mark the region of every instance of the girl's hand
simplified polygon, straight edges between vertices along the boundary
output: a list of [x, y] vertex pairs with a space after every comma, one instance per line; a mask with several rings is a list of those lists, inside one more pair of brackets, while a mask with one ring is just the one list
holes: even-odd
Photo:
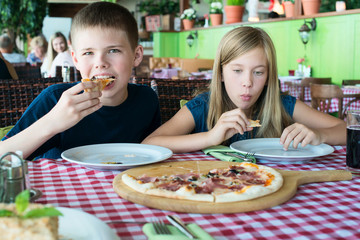
[[223, 113], [219, 119], [214, 127], [208, 132], [209, 136], [209, 140], [210, 139], [213, 141], [213, 145], [217, 145], [232, 137], [233, 135], [238, 133], [243, 134], [247, 131], [251, 131], [253, 129], [252, 127], [248, 127], [250, 124], [245, 113], [240, 109], [236, 109]]
[[102, 106], [99, 99], [101, 95], [101, 91], [91, 92], [85, 92], [81, 93], [84, 89], [88, 89], [92, 88], [96, 85], [90, 81], [85, 83], [80, 83], [64, 91], [59, 101], [54, 107], [46, 116], [49, 123], [53, 123], [53, 131], [57, 132], [61, 132], [67, 130], [75, 125], [86, 116], [98, 110]]
[[304, 147], [308, 144], [317, 145], [321, 144], [322, 140], [319, 132], [313, 129], [311, 129], [302, 124], [298, 123], [295, 123], [285, 128], [280, 138], [280, 143], [283, 144], [284, 150], [287, 150], [291, 143], [292, 140], [293, 142], [293, 147], [296, 149], [299, 143], [301, 143], [301, 146]]

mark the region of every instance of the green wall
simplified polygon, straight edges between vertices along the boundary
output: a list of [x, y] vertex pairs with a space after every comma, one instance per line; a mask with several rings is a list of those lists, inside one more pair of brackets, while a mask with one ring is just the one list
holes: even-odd
[[170, 32], [158, 32], [154, 33], [154, 57], [170, 57], [195, 58], [197, 54], [199, 59], [214, 58], [217, 46], [224, 34], [230, 30], [241, 25], [247, 25], [261, 28], [267, 31], [273, 40], [277, 53], [278, 67], [279, 74], [283, 76], [288, 74], [288, 70], [297, 68], [297, 59], [306, 56], [306, 65], [311, 65], [312, 69], [312, 75], [315, 77], [332, 77], [332, 82], [340, 85], [343, 79], [360, 79], [360, 14], [349, 14], [336, 16], [316, 17], [317, 25], [316, 30], [311, 32], [310, 40], [306, 47], [306, 51], [299, 37], [298, 30], [304, 22], [304, 19], [253, 23], [247, 23], [236, 25], [223, 25], [222, 27], [205, 29], [197, 29], [198, 37], [193, 46], [189, 47], [186, 43], [186, 39], [189, 34], [195, 31]]

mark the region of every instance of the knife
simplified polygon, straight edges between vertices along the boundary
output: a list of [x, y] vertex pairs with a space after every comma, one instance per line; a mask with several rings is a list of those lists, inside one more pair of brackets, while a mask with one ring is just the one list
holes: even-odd
[[169, 222], [178, 229], [185, 234], [188, 238], [193, 239], [197, 238], [187, 227], [182, 221], [181, 219], [176, 216], [168, 215], [166, 217]]

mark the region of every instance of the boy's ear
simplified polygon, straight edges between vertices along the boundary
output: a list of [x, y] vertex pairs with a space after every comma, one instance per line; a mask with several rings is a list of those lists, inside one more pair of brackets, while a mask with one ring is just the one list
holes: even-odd
[[72, 49], [71, 51], [71, 54], [73, 61], [74, 64], [77, 69], [77, 67], [78, 61], [76, 57], [75, 53]]
[[134, 53], [135, 57], [134, 62], [134, 67], [135, 67], [139, 66], [143, 58], [143, 47], [140, 45], [138, 45], [135, 50], [135, 55]]

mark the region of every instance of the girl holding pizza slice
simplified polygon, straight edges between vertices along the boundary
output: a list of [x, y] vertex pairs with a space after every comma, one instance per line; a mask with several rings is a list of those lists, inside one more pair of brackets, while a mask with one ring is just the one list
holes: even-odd
[[[295, 149], [300, 142], [303, 147], [308, 144], [317, 145], [323, 143], [334, 145], [346, 145], [346, 124], [342, 120], [327, 114], [320, 112], [291, 96], [281, 94], [279, 85], [275, 49], [272, 41], [268, 34], [260, 28], [246, 27], [239, 27], [227, 33], [222, 39], [218, 47], [214, 63], [212, 80], [208, 92], [200, 94], [181, 108], [175, 116], [146, 138], [142, 143], [153, 144], [167, 147], [176, 152], [187, 152], [200, 150], [212, 146], [252, 138], [280, 138], [280, 142], [286, 151], [293, 140]], [[249, 119], [260, 120], [261, 127], [251, 127]]]

